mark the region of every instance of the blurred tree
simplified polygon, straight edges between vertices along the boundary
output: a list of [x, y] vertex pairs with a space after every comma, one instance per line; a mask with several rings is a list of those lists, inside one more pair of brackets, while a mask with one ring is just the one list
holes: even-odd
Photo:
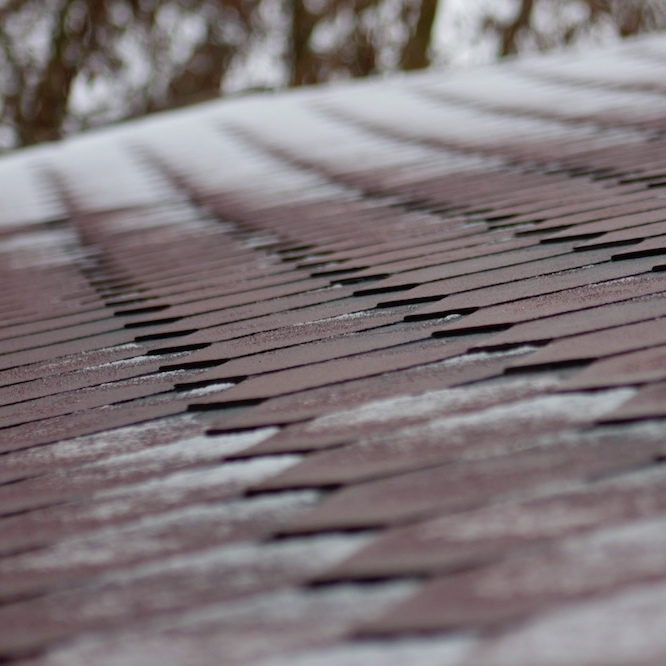
[[5, 74], [0, 82], [0, 147], [23, 146], [60, 137], [83, 128], [211, 98], [235, 86], [245, 77], [247, 87], [253, 85], [251, 71], [261, 54], [274, 55], [270, 86], [307, 84], [344, 76], [363, 76], [393, 68], [415, 69], [429, 64], [429, 46], [438, 0], [0, 0], [0, 70]]
[[85, 127], [175, 106], [219, 94], [221, 82], [237, 57], [257, 35], [260, 22], [257, 14], [263, 0], [180, 0], [176, 3], [147, 0], [0, 0], [0, 66], [3, 72], [1, 121], [5, 136], [0, 138], [22, 145], [53, 139]]
[[286, 61], [289, 71], [289, 83], [295, 86], [328, 80], [343, 75], [361, 77], [391, 69], [411, 70], [426, 67], [430, 64], [431, 39], [439, 0], [319, 0], [293, 0], [289, 4], [291, 20], [290, 38]]
[[603, 28], [610, 28], [621, 37], [626, 37], [666, 28], [666, 0], [518, 0], [514, 3], [514, 10], [508, 19], [501, 19], [492, 11], [486, 12], [483, 19], [483, 28], [497, 38], [497, 57], [511, 56], [525, 49], [537, 49], [542, 51], [576, 42]]
[[[0, 149], [53, 140], [82, 129], [206, 99], [245, 88], [295, 86], [347, 77], [359, 77], [398, 69], [413, 70], [430, 65], [435, 17], [450, 0], [0, 0]], [[666, 26], [666, 0], [479, 0], [459, 7], [459, 13], [483, 5], [477, 32], [496, 42], [497, 56], [509, 55], [525, 49], [545, 49], [575, 41], [605, 26], [623, 37]]]

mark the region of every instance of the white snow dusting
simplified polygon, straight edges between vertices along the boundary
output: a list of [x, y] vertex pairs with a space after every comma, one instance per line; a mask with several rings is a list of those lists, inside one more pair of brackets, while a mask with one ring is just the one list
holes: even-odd
[[666, 633], [663, 629], [663, 619], [666, 612], [666, 583], [654, 582], [646, 585], [626, 589], [604, 597], [567, 605], [556, 611], [540, 615], [519, 627], [487, 642], [482, 648], [472, 653], [463, 666], [570, 666], [574, 663], [589, 666], [622, 666], [641, 663], [661, 663], [666, 657]]
[[475, 644], [475, 640], [467, 637], [452, 636], [443, 638], [404, 639], [389, 641], [379, 641], [345, 644], [323, 650], [319, 649], [298, 653], [290, 653], [258, 662], [254, 666], [342, 666], [404, 666], [408, 665], [421, 666], [459, 666]]
[[[351, 426], [372, 423], [384, 423], [396, 420], [404, 420], [406, 416], [413, 417], [423, 417], [440, 414], [444, 412], [462, 409], [469, 405], [474, 405], [481, 400], [490, 400], [503, 395], [505, 391], [504, 386], [487, 384], [465, 388], [444, 389], [413, 396], [405, 396], [369, 402], [355, 408], [325, 415], [316, 419], [308, 426], [308, 430], [317, 431], [332, 429], [342, 426]], [[525, 385], [536, 392], [544, 391], [556, 387], [556, 382], [552, 378], [542, 377], [524, 381]]]

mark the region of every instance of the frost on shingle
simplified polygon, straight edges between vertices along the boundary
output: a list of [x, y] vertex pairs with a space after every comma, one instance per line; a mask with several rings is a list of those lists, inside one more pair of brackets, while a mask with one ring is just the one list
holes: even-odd
[[141, 664], [253, 666], [412, 663], [425, 666], [556, 666], [664, 663], [666, 650], [656, 618], [663, 616], [666, 386], [663, 272], [666, 268], [664, 38], [657, 36], [596, 52], [536, 57], [466, 72], [440, 72], [207, 103], [1, 158], [0, 171], [0, 662], [36, 666]]

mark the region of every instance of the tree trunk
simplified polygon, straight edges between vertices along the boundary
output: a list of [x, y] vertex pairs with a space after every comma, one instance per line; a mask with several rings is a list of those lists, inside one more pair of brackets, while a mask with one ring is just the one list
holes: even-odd
[[501, 27], [500, 34], [501, 34], [500, 57], [504, 57], [517, 54], [518, 52], [518, 45], [517, 41], [520, 34], [523, 30], [529, 29], [535, 4], [535, 0], [521, 0], [521, 2], [518, 13], [513, 21]]
[[67, 0], [61, 9], [57, 19], [52, 37], [52, 47], [50, 57], [30, 100], [24, 100], [24, 123], [19, 129], [21, 145], [28, 145], [61, 138], [68, 107], [72, 84], [78, 73], [84, 56], [93, 18], [90, 14], [88, 5], [84, 5], [86, 13], [85, 17], [76, 29], [68, 28], [67, 19], [72, 6], [76, 4], [75, 0]]
[[418, 18], [412, 33], [403, 48], [400, 61], [400, 69], [405, 70], [415, 70], [427, 67], [430, 63], [430, 58], [429, 53], [431, 42], [434, 23], [438, 7], [438, 0], [421, 0]]
[[289, 80], [291, 86], [300, 86], [310, 83], [314, 83], [316, 78], [316, 72], [310, 47], [310, 39], [318, 18], [308, 11], [303, 0], [291, 0], [291, 18], [290, 49], [287, 57], [289, 69]]

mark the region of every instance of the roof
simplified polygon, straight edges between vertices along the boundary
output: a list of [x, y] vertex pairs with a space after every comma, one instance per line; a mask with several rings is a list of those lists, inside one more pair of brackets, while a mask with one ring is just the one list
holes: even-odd
[[335, 665], [415, 664], [427, 666], [656, 666], [666, 659], [663, 620], [666, 607], [666, 275], [666, 37], [659, 35], [595, 51], [528, 58], [470, 71], [429, 73], [210, 103], [16, 153], [0, 160], [0, 264], [2, 323], [0, 330], [0, 662], [25, 665]]

